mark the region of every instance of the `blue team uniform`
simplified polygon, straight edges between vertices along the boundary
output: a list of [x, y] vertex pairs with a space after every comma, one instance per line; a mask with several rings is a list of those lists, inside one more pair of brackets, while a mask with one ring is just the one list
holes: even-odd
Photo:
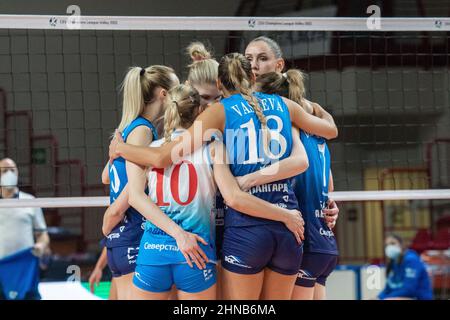
[[[134, 208], [130, 207], [126, 212], [123, 220], [116, 226], [106, 238], [105, 244], [107, 248], [108, 267], [110, 267], [113, 277], [118, 277], [133, 272], [136, 265], [136, 260], [139, 250], [139, 244], [144, 230], [145, 218]], [[126, 170], [126, 161], [122, 156], [113, 161], [109, 168], [110, 184], [110, 203], [112, 203], [118, 198], [128, 181]], [[129, 135], [137, 126], [144, 126], [150, 128], [153, 136], [153, 140], [157, 140], [157, 133], [155, 128], [152, 123], [143, 117], [139, 116], [128, 125], [124, 130], [122, 134], [122, 139], [126, 142]]]
[[[184, 230], [201, 236], [207, 243], [207, 245], [197, 242], [207, 256], [209, 261], [203, 270], [198, 269], [196, 265], [191, 269], [178, 247], [175, 239], [148, 220], [145, 225], [145, 230], [140, 243], [139, 254], [133, 282], [140, 289], [152, 292], [165, 292], [170, 291], [173, 285], [184, 292], [193, 293], [204, 291], [216, 283], [216, 269], [215, 226], [214, 207], [217, 187], [214, 180], [210, 155], [209, 145], [205, 145], [192, 154], [184, 157], [182, 161], [163, 169], [151, 168], [148, 173], [149, 195], [151, 200], [160, 207], [162, 211]], [[158, 147], [164, 143], [164, 138], [152, 143], [151, 147]], [[172, 134], [172, 139], [183, 132], [182, 130], [178, 130]]]
[[299, 207], [305, 221], [305, 230], [304, 253], [296, 284], [305, 287], [313, 287], [316, 282], [325, 286], [326, 278], [334, 269], [337, 263], [338, 252], [336, 240], [334, 235], [325, 222], [322, 210], [327, 207], [330, 167], [330, 153], [324, 138], [309, 134], [300, 130], [300, 138], [308, 155], [309, 165], [307, 170], [293, 179], [295, 194], [298, 200]]
[[[233, 176], [242, 176], [253, 172], [289, 156], [292, 148], [292, 127], [288, 108], [280, 96], [260, 93], [255, 93], [260, 105], [267, 120], [267, 124], [272, 133], [269, 148], [271, 156], [266, 155], [264, 151], [260, 122], [252, 108], [240, 94], [236, 94], [221, 100], [226, 116], [224, 136], [224, 141], [230, 161], [230, 168]], [[224, 268], [235, 273], [248, 274], [255, 274], [268, 267], [275, 271], [283, 274], [292, 275], [297, 273], [301, 261], [302, 251], [302, 246], [298, 244], [293, 234], [280, 222], [250, 216], [228, 207], [225, 216], [225, 228], [222, 251], [222, 264]], [[253, 195], [266, 201], [288, 209], [298, 209], [298, 204], [293, 191], [290, 178], [252, 188], [249, 192]]]
[[422, 300], [429, 300], [433, 299], [433, 294], [430, 279], [424, 264], [417, 253], [411, 250], [406, 250], [403, 257], [400, 262], [394, 262], [391, 270], [387, 276], [386, 285], [383, 291], [379, 294], [378, 298], [381, 299], [401, 297]]
[[215, 218], [215, 235], [216, 253], [217, 259], [221, 259], [222, 253], [222, 249], [224, 230], [224, 221], [226, 206], [223, 197], [218, 190], [215, 197], [215, 202], [213, 210], [213, 214]]
[[4, 299], [9, 300], [36, 299], [41, 299], [38, 291], [39, 275], [39, 259], [32, 254], [32, 248], [27, 248], [4, 258], [0, 260], [0, 301], [4, 296]]

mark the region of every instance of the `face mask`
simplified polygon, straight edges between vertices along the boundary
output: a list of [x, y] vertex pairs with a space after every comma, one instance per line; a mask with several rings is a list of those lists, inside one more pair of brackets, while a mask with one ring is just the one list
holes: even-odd
[[17, 174], [11, 171], [7, 171], [7, 172], [1, 175], [0, 184], [0, 186], [5, 187], [16, 187], [18, 182], [18, 178]]
[[388, 258], [392, 259], [396, 259], [401, 253], [401, 249], [398, 245], [394, 245], [390, 244], [392, 245], [387, 245], [385, 248], [385, 253]]

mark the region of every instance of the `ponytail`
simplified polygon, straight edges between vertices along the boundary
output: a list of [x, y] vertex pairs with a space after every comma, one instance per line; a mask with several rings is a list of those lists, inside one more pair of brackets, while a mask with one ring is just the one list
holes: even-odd
[[284, 79], [285, 78], [288, 83], [288, 98], [302, 105], [302, 101], [304, 97], [305, 92], [304, 81], [304, 75], [300, 70], [294, 69], [290, 69], [285, 73], [283, 75]]
[[126, 127], [144, 111], [145, 104], [150, 103], [154, 100], [154, 88], [159, 87], [168, 90], [174, 85], [174, 77], [175, 73], [173, 69], [162, 65], [154, 65], [147, 68], [135, 67], [130, 67], [121, 86], [121, 90], [123, 93], [123, 104], [121, 121], [117, 129], [122, 132]]
[[164, 137], [166, 142], [170, 142], [173, 131], [178, 127], [189, 128], [195, 120], [200, 106], [200, 96], [196, 90], [192, 87], [190, 85], [180, 84], [168, 91], [168, 98], [166, 101], [166, 107], [164, 117]]
[[188, 81], [191, 85], [199, 85], [210, 84], [215, 85], [218, 77], [218, 62], [214, 59], [211, 58], [211, 54], [205, 47], [202, 42], [192, 42], [187, 48], [187, 52], [192, 59], [192, 63], [187, 67], [189, 68]]
[[251, 81], [252, 73], [250, 62], [241, 54], [237, 53], [231, 53], [223, 56], [219, 64], [219, 78], [224, 86], [229, 91], [238, 91], [252, 108], [261, 124], [261, 128], [263, 135], [263, 145], [265, 153], [268, 154], [270, 137], [270, 131], [267, 125], [267, 121], [257, 99], [253, 94]]
[[269, 94], [277, 94], [288, 98], [302, 105], [304, 97], [305, 92], [304, 81], [304, 74], [300, 70], [294, 69], [290, 69], [285, 73], [281, 74], [276, 72], [272, 72], [260, 75], [256, 80], [258, 89], [262, 92]]

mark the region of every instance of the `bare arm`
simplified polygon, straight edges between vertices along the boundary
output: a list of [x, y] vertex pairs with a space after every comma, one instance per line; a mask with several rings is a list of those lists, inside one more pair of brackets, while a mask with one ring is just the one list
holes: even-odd
[[104, 247], [100, 256], [96, 264], [95, 268], [102, 270], [107, 266], [107, 252], [106, 247]]
[[128, 183], [129, 189], [129, 196], [128, 201], [129, 205], [139, 211], [144, 217], [166, 233], [176, 239], [178, 233], [182, 232], [182, 229], [171, 219], [165, 214], [161, 210], [150, 198], [150, 197], [144, 193], [146, 181], [145, 172], [143, 168], [133, 163], [127, 163], [127, 173], [129, 177]]
[[[329, 198], [327, 204], [327, 208], [323, 209], [323, 211], [325, 215], [325, 221], [326, 221], [329, 228], [332, 229], [335, 227], [339, 214], [339, 209], [336, 202], [333, 199]], [[332, 173], [332, 172], [330, 168], [329, 185], [328, 191], [333, 193], [334, 189], [334, 185]]]
[[41, 257], [45, 254], [51, 253], [50, 252], [50, 246], [49, 248], [50, 243], [50, 239], [48, 234], [45, 230], [44, 232], [35, 232], [35, 238], [36, 240], [33, 248], [33, 252], [36, 256]]
[[226, 151], [222, 143], [214, 142], [213, 147], [212, 156], [214, 160], [214, 174], [215, 180], [226, 204], [234, 209], [251, 216], [277, 221], [284, 223], [292, 231], [299, 242], [304, 239], [303, 234], [304, 230], [303, 226], [304, 222], [300, 213], [296, 210], [290, 210], [282, 208], [258, 198], [240, 189], [235, 177], [231, 174], [226, 157]]
[[307, 170], [308, 166], [309, 166], [308, 157], [299, 136], [299, 130], [292, 126], [293, 145], [290, 156], [280, 161], [262, 169], [246, 175], [236, 178], [241, 188], [245, 191], [255, 186], [273, 182], [295, 176]]
[[178, 247], [184, 256], [188, 264], [192, 267], [192, 261], [201, 269], [205, 268], [208, 259], [206, 255], [196, 242], [201, 242], [206, 245], [206, 241], [198, 235], [185, 231], [160, 209], [150, 198], [144, 191], [146, 179], [144, 170], [136, 164], [127, 162], [127, 173], [129, 177], [128, 186], [129, 184], [129, 204], [141, 213], [144, 217], [176, 240]]
[[98, 285], [102, 277], [102, 273], [107, 264], [107, 254], [106, 247], [104, 247], [100, 256], [93, 270], [90, 275], [88, 282], [89, 282], [91, 292], [94, 293], [95, 291], [95, 285], [99, 286]]
[[283, 101], [285, 102], [288, 107], [290, 114], [291, 120], [294, 126], [298, 128], [313, 134], [323, 137], [327, 139], [331, 139], [336, 138], [338, 134], [338, 130], [331, 115], [322, 108], [317, 104], [313, 103], [313, 107], [318, 116], [311, 115], [306, 112], [300, 105], [293, 101], [283, 97]]
[[122, 191], [119, 196], [106, 210], [103, 218], [103, 222], [102, 231], [106, 237], [112, 230], [124, 217], [125, 211], [129, 208], [128, 199], [128, 185], [126, 185]]
[[182, 157], [191, 153], [201, 147], [207, 141], [212, 131], [219, 130], [223, 132], [225, 119], [225, 114], [223, 109], [223, 105], [219, 103], [215, 103], [209, 107], [199, 115], [193, 125], [183, 134], [177, 139], [158, 148], [154, 148], [133, 146], [129, 144], [125, 144], [117, 134], [115, 139], [111, 142], [109, 151], [110, 160], [114, 159], [120, 156], [139, 165], [163, 168], [175, 162]]
[[[199, 236], [185, 231], [169, 217], [151, 200], [149, 196], [145, 194], [146, 176], [146, 172], [145, 168], [127, 160], [126, 165], [128, 181], [128, 203], [156, 226], [165, 232], [176, 240], [178, 247], [184, 256], [188, 264], [192, 267], [192, 261], [201, 269], [205, 268], [208, 260], [207, 256], [199, 246], [197, 242], [201, 242], [206, 245], [206, 241]], [[135, 130], [129, 136], [127, 140], [130, 144], [145, 144], [145, 136]], [[146, 146], [151, 142], [147, 141]], [[149, 147], [147, 149], [154, 149]]]
[[[181, 228], [166, 215], [161, 210], [156, 204], [151, 201], [149, 196], [145, 194], [145, 189], [147, 180], [145, 167], [126, 160], [126, 168], [128, 180], [128, 204], [134, 208], [144, 216], [148, 220], [171, 236], [175, 238], [177, 233], [179, 233]], [[133, 147], [144, 146], [148, 146], [151, 141], [151, 137], [149, 133], [142, 132], [138, 131], [139, 127], [129, 134], [127, 141], [128, 141], [127, 146]], [[150, 150], [154, 148], [148, 147], [140, 147]]]
[[329, 192], [333, 192], [334, 190], [334, 182], [332, 172], [330, 168], [329, 179], [329, 186], [328, 190]]
[[109, 185], [110, 184], [109, 171], [109, 164], [107, 163], [104, 168], [102, 172], [101, 179], [103, 184]]

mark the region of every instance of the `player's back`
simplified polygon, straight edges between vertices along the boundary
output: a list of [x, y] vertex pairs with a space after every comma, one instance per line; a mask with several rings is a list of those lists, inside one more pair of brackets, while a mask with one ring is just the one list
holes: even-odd
[[334, 234], [327, 226], [322, 209], [326, 208], [328, 199], [328, 192], [330, 173], [330, 153], [325, 139], [300, 130], [300, 137], [309, 159], [309, 166], [307, 170], [293, 179], [294, 190], [305, 222], [305, 252], [311, 252], [331, 254], [337, 254], [337, 246]]
[[[217, 190], [213, 175], [211, 158], [209, 154], [209, 146], [205, 145], [190, 155], [186, 156], [178, 162], [166, 168], [150, 168], [148, 174], [149, 195], [151, 200], [160, 207], [162, 211], [186, 231], [199, 235], [205, 239], [209, 245], [206, 253], [210, 258], [215, 257], [215, 248], [214, 244], [215, 240], [215, 221], [212, 215], [214, 206], [216, 191]], [[145, 229], [146, 237], [155, 239], [158, 238], [165, 243], [172, 243], [173, 239], [164, 232], [148, 220]], [[161, 146], [164, 142], [164, 138], [152, 143], [150, 147], [156, 147]], [[184, 130], [177, 130], [172, 135], [172, 139], [181, 134]]]
[[[242, 176], [256, 171], [264, 167], [290, 156], [292, 148], [292, 127], [288, 108], [280, 96], [261, 93], [254, 93], [257, 100], [267, 122], [267, 127], [271, 130], [268, 155], [264, 150], [264, 137], [261, 127], [261, 122], [253, 109], [240, 93], [220, 100], [224, 107], [226, 120], [225, 124], [224, 141], [230, 162], [230, 168], [234, 176]], [[297, 204], [289, 178], [279, 181], [251, 188], [250, 193], [262, 199], [288, 209], [297, 209]], [[247, 225], [275, 223], [269, 220], [251, 217], [229, 208], [225, 217], [226, 225]]]

